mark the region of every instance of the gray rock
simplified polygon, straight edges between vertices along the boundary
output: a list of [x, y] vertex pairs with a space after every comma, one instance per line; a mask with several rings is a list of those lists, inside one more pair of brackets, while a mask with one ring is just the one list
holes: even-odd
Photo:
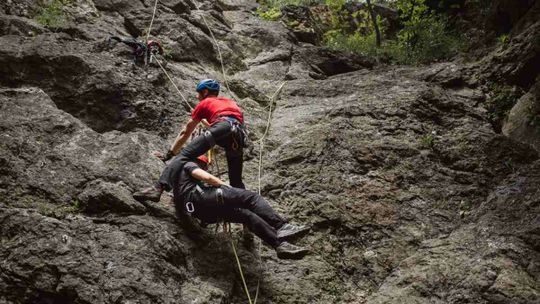
[[504, 123], [502, 132], [507, 136], [521, 142], [527, 143], [533, 146], [538, 151], [540, 151], [540, 81], [537, 81], [528, 93], [521, 97], [520, 99], [510, 112], [507, 119]]
[[[373, 60], [298, 42], [281, 23], [262, 21], [252, 14], [253, 1], [171, 1], [160, 1], [150, 38], [162, 40], [167, 50], [166, 68], [193, 105], [193, 85], [201, 78], [215, 77], [224, 83], [223, 95], [235, 97], [244, 110], [253, 145], [246, 154], [244, 177], [249, 190], [257, 190], [259, 140], [267, 124], [269, 98], [286, 82], [273, 108], [262, 161], [262, 192], [276, 210], [294, 222], [312, 224], [313, 232], [298, 243], [311, 249], [311, 254], [301, 261], [279, 261], [270, 247], [235, 245], [252, 296], [260, 282], [259, 303], [535, 303], [539, 293], [538, 220], [538, 153], [529, 147], [494, 132], [486, 117], [483, 93], [478, 87], [495, 72], [525, 80], [529, 55], [535, 53], [530, 40], [537, 29], [533, 18], [513, 34], [510, 46], [516, 53], [501, 51], [506, 59], [486, 58], [487, 64], [475, 70], [452, 62], [423, 67], [375, 66]], [[157, 65], [133, 66], [128, 49], [104, 43], [110, 35], [140, 35], [148, 28], [154, 1], [95, 0], [73, 2], [73, 20], [58, 31], [39, 26], [29, 18], [38, 5], [36, 1], [2, 2], [0, 8], [0, 93], [0, 303], [246, 303], [229, 237], [192, 225], [193, 218], [177, 216], [166, 194], [159, 203], [137, 204], [128, 193], [154, 182], [164, 165], [149, 154], [154, 150], [165, 150], [190, 112]], [[204, 13], [218, 41], [230, 85], [224, 82], [217, 50], [202, 18]], [[218, 153], [221, 168], [226, 167], [222, 151]], [[235, 244], [239, 227], [233, 228]]]
[[116, 183], [110, 183], [99, 180], [88, 183], [85, 189], [78, 197], [83, 211], [89, 213], [113, 212], [116, 213], [141, 214], [145, 213], [146, 209], [143, 205], [136, 201], [132, 197], [132, 192], [122, 182]]

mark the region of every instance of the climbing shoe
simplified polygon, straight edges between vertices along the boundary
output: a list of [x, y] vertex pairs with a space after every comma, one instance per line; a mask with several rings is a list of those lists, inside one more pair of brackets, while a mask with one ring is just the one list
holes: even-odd
[[302, 259], [309, 251], [308, 249], [291, 244], [286, 242], [282, 242], [275, 250], [279, 259], [291, 259], [295, 260]]
[[302, 237], [306, 235], [310, 230], [311, 229], [307, 226], [299, 226], [287, 223], [277, 230], [277, 236], [279, 241], [282, 242], [287, 241], [291, 241]]
[[134, 193], [133, 196], [136, 200], [141, 202], [147, 200], [155, 202], [159, 202], [160, 200], [161, 195], [164, 189], [158, 186], [153, 186]]

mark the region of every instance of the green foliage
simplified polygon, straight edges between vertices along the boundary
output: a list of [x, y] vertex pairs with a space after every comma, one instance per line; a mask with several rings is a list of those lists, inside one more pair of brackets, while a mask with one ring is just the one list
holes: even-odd
[[272, 21], [278, 20], [281, 16], [282, 15], [280, 9], [276, 7], [271, 7], [266, 9], [264, 8], [259, 7], [258, 9], [257, 7], [256, 14], [262, 19]]
[[[342, 8], [349, 0], [261, 0], [262, 8], [258, 9], [257, 14], [267, 20], [277, 20], [281, 15], [279, 10], [282, 6], [291, 4], [300, 5], [326, 4], [331, 13], [326, 25], [318, 24], [317, 28], [325, 28], [322, 38], [322, 44], [333, 49], [339, 49], [374, 57], [385, 61], [389, 61], [399, 64], [420, 64], [450, 59], [465, 47], [464, 40], [451, 32], [448, 27], [448, 22], [445, 17], [430, 10], [425, 0], [396, 0], [388, 3], [400, 12], [401, 23], [403, 27], [397, 34], [395, 39], [383, 41], [380, 49], [376, 45], [376, 37], [371, 18], [367, 10], [355, 12], [352, 16]], [[388, 27], [385, 20], [377, 15], [377, 23], [384, 38]], [[355, 20], [354, 31], [351, 30], [351, 16]], [[293, 21], [289, 27], [294, 27]], [[372, 1], [376, 3], [385, 1]]]
[[376, 45], [376, 38], [374, 32], [367, 35], [362, 34], [357, 31], [352, 34], [344, 34], [340, 31], [336, 30], [332, 30], [325, 33], [323, 40], [324, 45], [330, 48], [344, 50], [360, 54], [377, 58], [386, 57], [388, 53], [388, 48], [378, 48]]
[[345, 3], [348, 1], [346, 0], [325, 0], [324, 3], [333, 11], [340, 11]]
[[[376, 47], [376, 34], [369, 16], [369, 13], [365, 11], [359, 11], [354, 13], [352, 17], [357, 18], [363, 22], [357, 24], [357, 29], [352, 33], [347, 33], [347, 28], [339, 24], [335, 24], [332, 29], [326, 32], [323, 37], [323, 44], [328, 47], [334, 49], [339, 49], [361, 54], [377, 58], [387, 57], [390, 49], [390, 45], [388, 42], [381, 48]], [[381, 31], [384, 32], [387, 27], [386, 22], [379, 16], [377, 16], [377, 22]]]
[[523, 94], [522, 90], [512, 86], [496, 84], [491, 84], [488, 86], [490, 91], [489, 96], [487, 101], [488, 119], [492, 122], [497, 124], [504, 120], [510, 111], [517, 101]]
[[[299, 5], [306, 6], [318, 4], [319, 4], [325, 1], [317, 0], [258, 0], [257, 2], [264, 6], [268, 8], [274, 8], [279, 9], [284, 6], [289, 5]], [[326, 1], [332, 2], [334, 2], [330, 0]], [[338, 1], [344, 1], [342, 0], [335, 0]]]
[[162, 43], [163, 51], [163, 57], [166, 59], [172, 59], [172, 55], [173, 49], [167, 45], [163, 44]]
[[435, 143], [435, 133], [433, 132], [431, 132], [425, 135], [420, 138], [420, 147], [424, 149], [428, 149], [433, 150]]
[[502, 45], [507, 45], [509, 43], [510, 39], [508, 34], [503, 34], [498, 37], [497, 38], [498, 43]]
[[67, 205], [55, 205], [48, 203], [40, 202], [36, 203], [37, 210], [40, 214], [51, 217], [60, 218], [64, 218], [66, 215], [76, 213], [80, 211], [80, 201], [75, 198]]
[[74, 198], [71, 202], [71, 207], [75, 210], [79, 210], [80, 208], [80, 201], [76, 198]]
[[448, 30], [447, 26], [448, 22], [445, 18], [430, 11], [424, 0], [418, 0], [414, 1], [406, 0], [398, 0], [395, 4], [397, 9], [401, 12], [401, 19], [404, 27], [398, 34], [398, 39], [394, 49], [394, 61], [398, 63], [409, 64], [427, 63], [429, 62], [448, 59], [458, 53], [464, 46], [464, 42]]
[[281, 16], [281, 7], [288, 5], [300, 5], [307, 6], [316, 4], [320, 4], [322, 0], [258, 0], [257, 2], [262, 5], [256, 10], [255, 14], [258, 15], [261, 19], [273, 21], [278, 20]]
[[42, 25], [51, 28], [56, 29], [61, 27], [65, 25], [68, 21], [68, 17], [65, 10], [65, 6], [71, 3], [73, 0], [54, 0], [51, 2], [45, 5], [41, 8], [39, 13], [35, 16], [35, 20]]
[[464, 48], [464, 42], [456, 36], [452, 35], [447, 29], [446, 22], [442, 17], [432, 15], [428, 15], [413, 22], [407, 22], [405, 27], [398, 34], [398, 38], [396, 48], [394, 52], [394, 59], [397, 63], [408, 64], [417, 64], [449, 59]]

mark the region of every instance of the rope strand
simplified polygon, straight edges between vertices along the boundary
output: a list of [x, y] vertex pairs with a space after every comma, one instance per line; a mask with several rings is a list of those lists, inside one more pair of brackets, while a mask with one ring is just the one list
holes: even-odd
[[157, 5], [159, 0], [156, 0], [154, 6], [153, 13], [149, 27], [146, 34], [146, 43], [148, 42], [151, 30], [156, 13], [157, 9]]
[[164, 68], [161, 63], [157, 58], [156, 56], [152, 55], [153, 60], [154, 58], [162, 70], [173, 86], [186, 104], [187, 104], [191, 111], [195, 110], [194, 109], [185, 97], [177, 86], [174, 81]]

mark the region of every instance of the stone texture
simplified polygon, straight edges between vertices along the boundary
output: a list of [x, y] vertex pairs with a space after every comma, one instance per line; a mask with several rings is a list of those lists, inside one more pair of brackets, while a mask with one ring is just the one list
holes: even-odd
[[[494, 132], [486, 117], [483, 92], [479, 88], [487, 69], [476, 70], [452, 62], [423, 67], [377, 66], [369, 59], [299, 43], [281, 23], [258, 20], [252, 13], [252, 1], [192, 1], [160, 1], [152, 35], [170, 50], [167, 68], [191, 103], [195, 81], [213, 76], [223, 81], [217, 52], [201, 17], [204, 13], [218, 39], [230, 84], [224, 86], [224, 96], [234, 96], [244, 109], [252, 143], [246, 154], [245, 177], [249, 189], [257, 190], [259, 141], [264, 131], [270, 98], [284, 81], [285, 85], [275, 105], [264, 153], [262, 192], [279, 212], [295, 222], [312, 224], [313, 232], [300, 242], [313, 252], [301, 261], [279, 261], [270, 247], [236, 244], [252, 298], [260, 281], [259, 303], [536, 303], [539, 295], [539, 162], [536, 150]], [[150, 155], [153, 150], [164, 150], [188, 116], [188, 110], [156, 64], [145, 67], [131, 65], [129, 52], [121, 46], [107, 45], [108, 35], [140, 35], [148, 26], [154, 1], [93, 0], [76, 2], [69, 10], [74, 19], [60, 29], [48, 29], [30, 19], [38, 4], [34, 1], [0, 3], [0, 131], [0, 303], [246, 303], [229, 238], [211, 228], [190, 228], [190, 219], [176, 215], [167, 194], [159, 203], [137, 204], [128, 193], [153, 182], [164, 165]], [[515, 59], [492, 67], [522, 76], [525, 49]], [[533, 22], [514, 34], [529, 40]], [[220, 167], [224, 168], [223, 153], [218, 151]], [[236, 226], [233, 237], [236, 243], [239, 233]]]

